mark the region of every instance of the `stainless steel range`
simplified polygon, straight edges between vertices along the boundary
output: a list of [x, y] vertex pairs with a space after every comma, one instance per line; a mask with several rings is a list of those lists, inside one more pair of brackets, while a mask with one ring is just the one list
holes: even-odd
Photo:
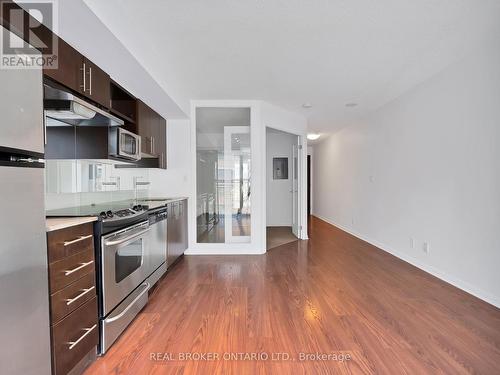
[[105, 204], [76, 207], [48, 212], [47, 216], [98, 216], [99, 219], [94, 226], [97, 269], [97, 279], [99, 302], [100, 340], [99, 351], [101, 355], [105, 353], [140, 311], [148, 303], [148, 292], [150, 288], [161, 276], [167, 268], [158, 268], [157, 255], [154, 250], [154, 246], [150, 246], [151, 237], [150, 216], [147, 205], [133, 205], [131, 201], [124, 201]]

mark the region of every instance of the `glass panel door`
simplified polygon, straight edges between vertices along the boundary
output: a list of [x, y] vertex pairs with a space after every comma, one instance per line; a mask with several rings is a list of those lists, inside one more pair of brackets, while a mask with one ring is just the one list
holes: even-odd
[[251, 181], [250, 108], [240, 108], [200, 107], [196, 109], [196, 133], [197, 161], [196, 165], [197, 187], [197, 243], [233, 243], [250, 242], [251, 230]]
[[224, 159], [225, 169], [224, 184], [225, 188], [224, 217], [225, 225], [226, 243], [243, 242], [250, 242], [251, 227], [250, 224], [251, 217], [250, 210], [250, 166], [251, 162], [250, 143], [250, 130], [248, 126], [224, 127]]

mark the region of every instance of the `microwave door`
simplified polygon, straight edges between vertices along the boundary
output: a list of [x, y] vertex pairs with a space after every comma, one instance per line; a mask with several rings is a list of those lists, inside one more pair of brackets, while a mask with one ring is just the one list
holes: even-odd
[[132, 133], [120, 129], [119, 146], [119, 152], [120, 156], [126, 157], [135, 160], [140, 160], [140, 138]]

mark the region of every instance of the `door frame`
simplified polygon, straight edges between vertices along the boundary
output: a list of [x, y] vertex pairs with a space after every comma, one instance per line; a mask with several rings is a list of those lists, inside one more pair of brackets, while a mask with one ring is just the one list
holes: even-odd
[[[247, 254], [262, 254], [266, 252], [265, 241], [265, 175], [265, 155], [262, 140], [265, 129], [262, 124], [261, 111], [261, 101], [253, 100], [191, 100], [190, 128], [191, 160], [191, 176], [190, 181], [191, 189], [189, 197], [191, 203], [187, 205], [189, 212], [188, 223], [189, 247], [185, 255], [199, 255], [208, 254], [212, 255]], [[196, 164], [197, 160], [196, 108], [250, 108], [251, 114], [250, 126], [252, 169], [251, 226], [250, 242], [244, 243], [197, 243], [197, 225], [196, 221], [197, 203], [197, 168]]]
[[[297, 194], [298, 198], [297, 216], [298, 226], [298, 238], [302, 240], [308, 240], [307, 221], [307, 141], [306, 134], [302, 134], [277, 126], [266, 124], [264, 124], [264, 149], [267, 150], [267, 128], [269, 128], [281, 131], [297, 137], [298, 147], [297, 154], [298, 158], [297, 162], [298, 174], [298, 190]], [[267, 229], [267, 219], [264, 211], [263, 224], [263, 229], [265, 233]], [[267, 162], [266, 164], [265, 178], [266, 180], [268, 175], [267, 166]], [[264, 194], [265, 200], [267, 200], [267, 195], [265, 189]], [[264, 208], [267, 209], [267, 201]]]

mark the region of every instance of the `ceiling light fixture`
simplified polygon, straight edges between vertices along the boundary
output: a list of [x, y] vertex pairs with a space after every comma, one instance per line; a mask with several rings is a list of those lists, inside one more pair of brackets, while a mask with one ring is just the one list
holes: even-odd
[[358, 105], [357, 103], [351, 102], [352, 103], [348, 103], [347, 102], [346, 107], [354, 107]]
[[321, 135], [322, 134], [316, 133], [308, 133], [307, 135], [307, 139], [310, 140], [317, 140]]
[[312, 108], [312, 104], [307, 102], [303, 104], [302, 107], [307, 109]]

